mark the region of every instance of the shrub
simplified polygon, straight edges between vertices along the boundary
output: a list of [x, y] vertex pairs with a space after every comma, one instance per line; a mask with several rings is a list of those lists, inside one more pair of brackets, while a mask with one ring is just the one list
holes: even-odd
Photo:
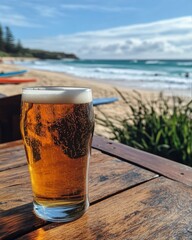
[[[124, 144], [173, 160], [187, 165], [192, 166], [192, 101], [187, 103], [179, 97], [174, 97], [164, 98], [162, 94], [160, 94], [158, 99], [143, 102], [141, 96], [138, 94], [130, 101], [126, 99], [122, 96], [127, 105], [127, 117], [122, 119], [109, 119], [104, 113], [104, 118], [97, 118], [96, 120], [109, 129], [113, 136], [111, 139], [116, 140]], [[114, 120], [116, 120], [116, 125], [114, 121]]]
[[5, 57], [9, 56], [9, 54], [5, 52], [1, 51], [0, 52], [0, 57]]

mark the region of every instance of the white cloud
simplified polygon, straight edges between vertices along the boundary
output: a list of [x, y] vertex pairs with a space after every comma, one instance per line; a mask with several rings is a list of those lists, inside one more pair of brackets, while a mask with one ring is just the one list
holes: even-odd
[[64, 12], [59, 9], [61, 8], [56, 8], [52, 6], [40, 5], [41, 4], [36, 5], [35, 3], [35, 5], [30, 3], [25, 4], [32, 9], [34, 9], [38, 14], [39, 15], [43, 17], [53, 18], [67, 15], [63, 13]]
[[149, 23], [126, 26], [115, 28], [98, 31], [83, 32], [70, 35], [60, 35], [55, 37], [44, 39], [35, 39], [31, 41], [27, 40], [23, 43], [30, 47], [69, 52], [73, 52], [82, 58], [192, 58], [192, 53], [188, 50], [191, 50], [192, 42], [192, 17], [189, 16], [179, 18]]
[[41, 25], [39, 24], [32, 23], [27, 20], [24, 16], [17, 14], [12, 14], [11, 17], [6, 15], [3, 16], [1, 20], [1, 22], [7, 25], [13, 26], [24, 27], [41, 27]]
[[108, 6], [104, 6], [94, 5], [88, 4], [90, 5], [74, 4], [62, 4], [61, 7], [67, 10], [83, 10], [100, 11], [114, 12], [127, 11], [133, 11], [138, 10], [138, 9], [131, 7], [122, 7], [114, 6], [116, 7]]

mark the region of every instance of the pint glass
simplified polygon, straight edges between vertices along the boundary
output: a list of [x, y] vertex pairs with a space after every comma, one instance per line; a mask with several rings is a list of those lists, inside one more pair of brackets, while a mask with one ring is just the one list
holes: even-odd
[[33, 196], [34, 211], [37, 216], [45, 220], [56, 222], [66, 222], [74, 220], [82, 216], [89, 206], [88, 193], [88, 171], [91, 145], [94, 126], [94, 117], [92, 101], [92, 94], [91, 89], [85, 88], [61, 87], [35, 87], [31, 88], [24, 88], [22, 93], [21, 116], [20, 127], [25, 149], [30, 174]]

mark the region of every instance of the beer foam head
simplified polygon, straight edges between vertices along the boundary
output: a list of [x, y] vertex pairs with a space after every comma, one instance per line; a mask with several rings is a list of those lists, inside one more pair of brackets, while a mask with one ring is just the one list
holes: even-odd
[[88, 103], [92, 101], [92, 93], [91, 89], [87, 88], [66, 87], [30, 87], [28, 88], [23, 88], [22, 95], [22, 101], [32, 103], [40, 103], [51, 104], [72, 103], [77, 104]]

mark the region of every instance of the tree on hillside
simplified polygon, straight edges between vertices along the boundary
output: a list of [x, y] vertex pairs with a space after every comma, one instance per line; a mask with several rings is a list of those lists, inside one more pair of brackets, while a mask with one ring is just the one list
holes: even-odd
[[15, 47], [15, 51], [18, 53], [21, 53], [23, 51], [23, 47], [20, 40], [19, 39]]
[[5, 48], [6, 52], [11, 53], [13, 53], [15, 50], [14, 38], [12, 33], [9, 27], [6, 27], [5, 30]]
[[0, 51], [3, 51], [4, 49], [4, 45], [3, 34], [3, 30], [1, 24], [0, 26]]

